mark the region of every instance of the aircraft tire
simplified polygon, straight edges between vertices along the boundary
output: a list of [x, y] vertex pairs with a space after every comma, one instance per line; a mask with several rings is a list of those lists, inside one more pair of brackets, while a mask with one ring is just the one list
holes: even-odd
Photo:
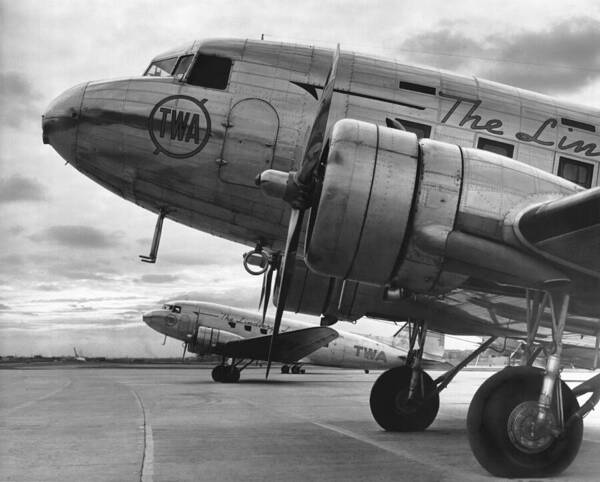
[[281, 373], [284, 374], [289, 374], [290, 370], [290, 367], [287, 365], [283, 365], [281, 368]]
[[228, 383], [236, 383], [239, 381], [241, 372], [240, 371], [237, 367], [233, 366], [229, 366], [225, 367], [225, 375], [223, 381], [223, 382]]
[[[531, 367], [507, 367], [484, 382], [477, 391], [470, 405], [467, 417], [467, 428], [470, 446], [476, 459], [489, 472], [496, 477], [525, 478], [532, 478], [553, 476], [561, 472], [570, 465], [577, 455], [583, 436], [583, 421], [578, 417], [558, 438], [550, 434], [531, 436], [531, 428], [537, 415], [537, 405], [544, 374], [543, 370]], [[565, 423], [579, 407], [577, 400], [568, 386], [561, 381], [564, 415]], [[556, 410], [555, 399], [550, 420], [554, 424]]]
[[213, 368], [213, 369], [211, 374], [214, 381], [217, 382], [223, 382], [225, 377], [225, 373], [226, 367], [223, 365], [218, 365]]
[[300, 366], [296, 365], [293, 365], [291, 368], [291, 373], [294, 374], [300, 374]]
[[[421, 400], [408, 401], [408, 396], [412, 371], [411, 367], [403, 366], [390, 369], [379, 376], [372, 388], [370, 398], [370, 405], [372, 414], [378, 424], [386, 431], [412, 432], [425, 430], [433, 421], [437, 415], [439, 408], [439, 393]], [[425, 395], [435, 390], [435, 385], [431, 377], [426, 373], [422, 371]]]

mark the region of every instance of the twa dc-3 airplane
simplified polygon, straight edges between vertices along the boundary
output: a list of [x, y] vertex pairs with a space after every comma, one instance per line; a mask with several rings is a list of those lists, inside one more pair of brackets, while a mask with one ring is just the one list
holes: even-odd
[[[429, 328], [443, 333], [490, 337], [471, 356], [475, 356], [498, 337], [521, 338], [528, 345], [521, 367], [508, 367], [490, 378], [475, 392], [467, 417], [468, 436], [475, 458], [493, 475], [512, 477], [542, 477], [560, 473], [574, 460], [582, 442], [583, 419], [600, 400], [600, 374], [572, 389], [559, 376], [564, 353], [577, 344], [577, 366], [598, 367], [600, 334], [600, 111], [497, 83], [361, 55], [297, 45], [247, 40], [198, 41], [155, 57], [143, 75], [112, 81], [87, 82], [69, 89], [52, 102], [43, 116], [43, 137], [69, 164], [116, 194], [158, 214], [151, 251], [144, 261], [155, 262], [164, 217], [254, 248], [244, 256], [245, 269], [264, 276], [263, 299], [267, 305], [273, 283], [276, 308], [267, 361], [273, 360], [284, 310], [321, 316], [322, 326], [365, 316], [412, 323], [413, 333], [408, 364], [385, 371], [374, 384], [370, 397], [371, 412], [379, 425], [389, 431], [423, 430], [436, 418], [440, 392], [468, 359], [435, 381], [421, 368], [422, 347]], [[545, 370], [532, 366], [542, 351]]]
[[[212, 370], [212, 378], [218, 382], [237, 382], [240, 377], [240, 372], [255, 360], [267, 360], [274, 320], [270, 317], [264, 318], [254, 313], [231, 307], [211, 303], [191, 301], [172, 301], [163, 305], [162, 309], [149, 312], [143, 315], [143, 321], [157, 332], [184, 341], [184, 357], [187, 350], [197, 354], [221, 354], [224, 361]], [[271, 360], [284, 363], [281, 369], [282, 373], [301, 373], [301, 365], [306, 364], [359, 369], [386, 369], [406, 365], [408, 351], [402, 347], [407, 341], [403, 335], [411, 336], [410, 325], [404, 325], [388, 343], [371, 338], [325, 326], [316, 326], [306, 322], [283, 319], [271, 351]], [[423, 366], [431, 368], [448, 367], [443, 362], [443, 335], [436, 338], [430, 337], [423, 353]], [[226, 357], [237, 360], [236, 364], [225, 364]], [[409, 327], [409, 334], [404, 331], [404, 326]]]

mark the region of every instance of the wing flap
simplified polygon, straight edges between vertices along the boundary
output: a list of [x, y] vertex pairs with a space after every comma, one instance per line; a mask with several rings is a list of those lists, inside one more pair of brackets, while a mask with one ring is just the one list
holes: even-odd
[[[325, 346], [339, 336], [337, 331], [331, 328], [320, 326], [285, 332], [278, 335], [273, 344], [271, 358], [274, 361], [286, 363], [293, 363], [306, 356], [318, 349]], [[271, 340], [271, 335], [236, 341], [229, 342], [224, 347], [224, 351], [226, 355], [238, 358], [244, 358], [258, 360], [268, 360], [269, 347]]]

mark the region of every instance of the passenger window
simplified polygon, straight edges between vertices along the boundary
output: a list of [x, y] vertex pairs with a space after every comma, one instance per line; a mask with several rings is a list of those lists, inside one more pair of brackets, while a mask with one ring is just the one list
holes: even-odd
[[230, 322], [232, 321], [228, 322], [228, 324], [231, 328], [235, 328], [236, 327], [236, 323], [234, 322]]
[[245, 330], [250, 332], [252, 328], [252, 326], [250, 325], [245, 325], [244, 328]]
[[512, 158], [514, 153], [514, 145], [482, 137], [480, 137], [477, 144], [477, 148], [505, 156], [506, 157]]
[[181, 307], [177, 305], [174, 305], [173, 308], [173, 312], [176, 313], [181, 313]]
[[185, 55], [187, 56], [182, 56], [179, 60], [175, 69], [173, 72], [173, 76], [177, 78], [181, 79], [186, 72], [194, 56], [190, 55]]
[[232, 64], [231, 59], [214, 56], [199, 54], [187, 80], [188, 84], [204, 87], [223, 90], [226, 89]]
[[[418, 139], [429, 138], [431, 134], [431, 126], [399, 118], [394, 119], [403, 126], [406, 131], [416, 134]], [[393, 127], [393, 125], [388, 122], [388, 127]]]
[[170, 58], [152, 62], [144, 74], [144, 76], [150, 76], [161, 77], [170, 76], [177, 61], [177, 57]]
[[587, 163], [564, 157], [560, 157], [559, 162], [558, 175], [582, 186], [587, 188], [591, 187], [593, 172], [593, 164]]
[[269, 331], [265, 328], [260, 328], [260, 333], [264, 335], [266, 335], [268, 332]]

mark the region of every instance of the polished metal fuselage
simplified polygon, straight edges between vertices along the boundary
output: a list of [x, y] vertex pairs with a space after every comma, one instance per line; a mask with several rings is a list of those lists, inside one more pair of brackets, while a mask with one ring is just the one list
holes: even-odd
[[[330, 51], [309, 47], [258, 41], [216, 40], [195, 43], [176, 54], [199, 52], [231, 58], [233, 62], [227, 88], [223, 90], [196, 87], [174, 78], [137, 77], [114, 81], [92, 82], [86, 86], [81, 105], [81, 112], [71, 164], [113, 192], [152, 211], [166, 210], [167, 217], [209, 233], [249, 245], [261, 244], [279, 249], [285, 239], [288, 216], [285, 204], [264, 196], [253, 182], [257, 174], [269, 168], [287, 171], [295, 168], [302, 155], [307, 130], [314, 118], [319, 94], [331, 60]], [[430, 125], [432, 138], [467, 147], [476, 146], [481, 137], [514, 145], [514, 159], [556, 174], [561, 155], [593, 165], [593, 185], [598, 185], [600, 154], [600, 137], [597, 132], [562, 125], [561, 118], [573, 119], [600, 130], [600, 111], [569, 105], [548, 97], [479, 79], [376, 59], [353, 53], [342, 53], [329, 125], [343, 118], [352, 118], [384, 125], [387, 117]], [[161, 114], [155, 109], [165, 98], [188, 96], [203, 102], [208, 118], [200, 121], [201, 138], [206, 132], [206, 121], [210, 126], [205, 145], [192, 156], [178, 158], [171, 154], [188, 152], [185, 141], [169, 140], [167, 123], [167, 149], [160, 150], [150, 134], [159, 137]], [[486, 236], [496, 237], [497, 220], [506, 214], [493, 201], [486, 209], [485, 190], [477, 196], [477, 214], [472, 220]], [[489, 186], [491, 197], [501, 190], [510, 193], [512, 186], [504, 186], [501, 179], [486, 179], [483, 171], [481, 185]], [[399, 88], [401, 82], [431, 87], [435, 94]], [[188, 102], [182, 110], [204, 114]], [[184, 101], [176, 100], [167, 105], [174, 111]]]

